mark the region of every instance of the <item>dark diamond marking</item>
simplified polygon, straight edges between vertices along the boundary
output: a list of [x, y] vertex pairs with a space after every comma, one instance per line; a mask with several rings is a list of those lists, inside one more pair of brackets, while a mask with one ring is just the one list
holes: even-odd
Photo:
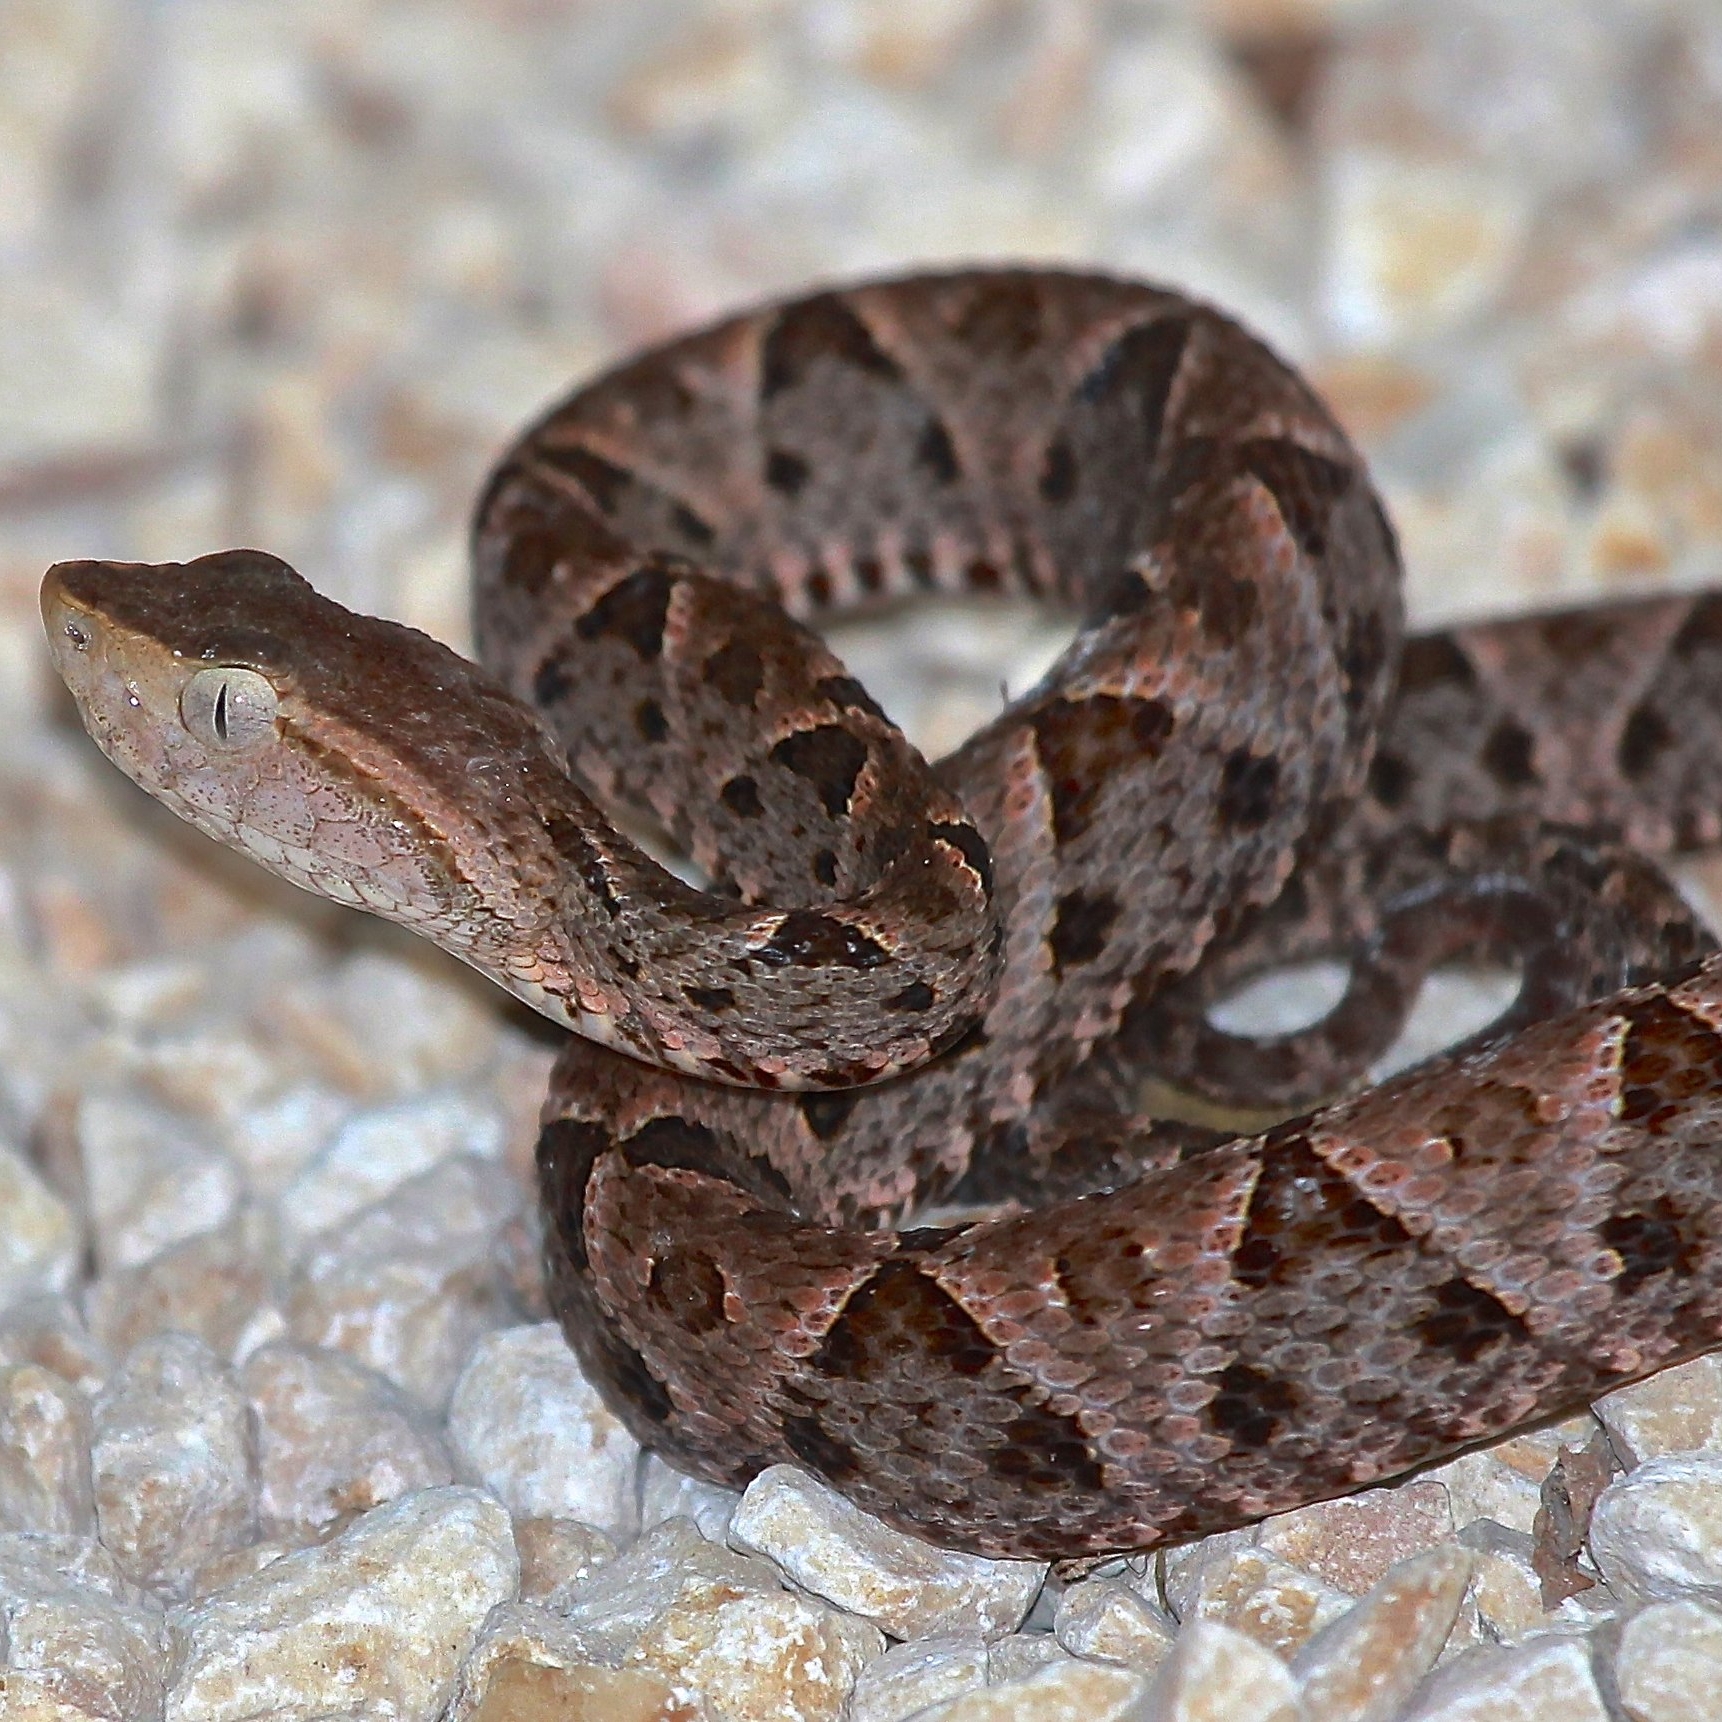
[[1603, 1244], [1618, 1255], [1623, 1267], [1612, 1283], [1618, 1296], [1630, 1296], [1648, 1281], [1666, 1273], [1688, 1278], [1698, 1270], [1697, 1254], [1683, 1234], [1680, 1213], [1666, 1196], [1659, 1196], [1629, 1212], [1612, 1215], [1596, 1229]]
[[889, 719], [858, 680], [851, 676], [833, 676], [821, 677], [812, 690], [814, 695], [842, 708], [863, 712], [879, 721], [888, 723]]
[[796, 1103], [813, 1135], [822, 1142], [828, 1142], [842, 1129], [858, 1102], [858, 1093], [852, 1090], [846, 1092], [824, 1093], [802, 1093], [796, 1096]]
[[1246, 750], [1237, 750], [1223, 764], [1215, 808], [1216, 817], [1221, 824], [1233, 830], [1252, 830], [1264, 827], [1272, 813], [1280, 769], [1277, 759], [1255, 755]]
[[694, 986], [684, 987], [684, 995], [690, 1003], [700, 1009], [714, 1013], [733, 1009], [736, 1004], [736, 996], [732, 989], [725, 987]]
[[1476, 688], [1476, 674], [1469, 660], [1449, 636], [1442, 633], [1411, 638], [1405, 645], [1400, 664], [1399, 689], [1401, 695], [1422, 692], [1444, 683], [1450, 683], [1458, 690], [1468, 692]]
[[576, 631], [582, 639], [593, 640], [609, 634], [629, 644], [643, 661], [650, 661], [660, 654], [668, 608], [674, 582], [669, 572], [659, 564], [648, 564], [609, 588], [576, 622]]
[[1510, 789], [1523, 788], [1538, 781], [1534, 761], [1534, 736], [1510, 717], [1503, 717], [1496, 724], [1485, 741], [1480, 754], [1481, 764], [1502, 787]]
[[1433, 1288], [1434, 1311], [1411, 1325], [1410, 1330], [1429, 1347], [1445, 1353], [1466, 1364], [1474, 1364], [1486, 1352], [1503, 1342], [1524, 1343], [1530, 1338], [1523, 1321], [1490, 1292], [1458, 1277]]
[[1269, 491], [1292, 537], [1308, 557], [1319, 557], [1326, 551], [1332, 511], [1352, 485], [1356, 474], [1351, 466], [1327, 458], [1281, 437], [1247, 441], [1237, 450], [1243, 466]]
[[588, 450], [580, 447], [556, 447], [540, 445], [535, 452], [535, 458], [541, 463], [574, 479], [596, 507], [607, 516], [615, 515], [622, 497], [634, 482], [630, 474], [620, 467]]
[[648, 1277], [646, 1295], [673, 1324], [696, 1335], [708, 1334], [727, 1325], [724, 1308], [726, 1284], [722, 1271], [709, 1258], [690, 1248], [677, 1248], [653, 1261]]
[[781, 740], [772, 749], [769, 757], [812, 785], [827, 813], [834, 819], [848, 815], [858, 777], [870, 754], [867, 745], [847, 729], [834, 723], [792, 733]]
[[755, 780], [751, 776], [739, 775], [725, 782], [720, 790], [719, 797], [726, 807], [739, 816], [749, 818], [759, 818], [764, 811]]
[[930, 835], [936, 840], [957, 849], [970, 869], [976, 874], [985, 893], [990, 897], [994, 886], [993, 862], [989, 848], [979, 831], [973, 825], [953, 823], [934, 823], [929, 828]]
[[1191, 325], [1188, 317], [1170, 316], [1134, 328], [1115, 342], [1075, 391], [1079, 402], [1097, 406], [1110, 400], [1125, 399], [1137, 420], [1140, 453], [1152, 458], [1158, 451], [1168, 402], [1190, 337]]
[[578, 822], [563, 815], [554, 815], [546, 821], [546, 831], [557, 854], [572, 867], [588, 891], [612, 919], [620, 914], [623, 906], [612, 885], [599, 852]]
[[820, 294], [786, 308], [777, 318], [764, 341], [761, 354], [760, 393], [767, 402], [803, 381], [811, 368], [822, 361], [847, 366], [882, 381], [899, 382], [903, 376], [898, 365], [880, 349], [862, 320], [834, 294]]
[[944, 424], [938, 418], [929, 418], [918, 441], [914, 455], [915, 463], [939, 485], [954, 484], [960, 476], [960, 467], [954, 445]]
[[798, 495], [810, 476], [811, 468], [805, 460], [787, 450], [773, 449], [767, 455], [764, 474], [767, 485], [786, 497], [793, 499]]
[[927, 1010], [936, 1002], [936, 996], [932, 988], [922, 981], [915, 981], [885, 1003], [886, 1010], [918, 1013]]
[[1111, 895], [1074, 891], [1063, 895], [1058, 899], [1054, 926], [1048, 940], [1056, 972], [1063, 974], [1070, 968], [1093, 961], [1104, 953], [1110, 929], [1120, 913], [1121, 905]]
[[1670, 726], [1654, 708], [1646, 704], [1639, 704], [1633, 711], [1623, 727], [1617, 757], [1620, 770], [1629, 781], [1638, 782], [1649, 774], [1656, 762], [1676, 738]]
[[574, 685], [561, 652], [554, 652], [542, 661], [534, 676], [532, 687], [535, 702], [541, 706], [551, 706], [571, 692]]
[[764, 665], [757, 649], [746, 641], [732, 640], [705, 660], [702, 670], [703, 680], [729, 704], [741, 709], [751, 709], [765, 679]]
[[1050, 444], [1046, 450], [1038, 485], [1041, 498], [1050, 505], [1061, 506], [1071, 501], [1077, 491], [1078, 477], [1077, 463], [1069, 444], [1061, 439]]
[[650, 743], [660, 743], [668, 737], [669, 725], [662, 708], [656, 700], [647, 698], [640, 701], [635, 710], [635, 726], [642, 739]]
[[1236, 1448], [1260, 1451], [1268, 1447], [1298, 1409], [1298, 1396], [1293, 1384], [1237, 1361], [1226, 1367], [1216, 1379], [1218, 1391], [1206, 1410], [1207, 1419], [1215, 1431], [1226, 1436]]
[[836, 887], [838, 873], [838, 861], [835, 852], [827, 848], [816, 851], [811, 864], [811, 870], [816, 881], [828, 889]]
[[752, 949], [751, 956], [770, 966], [824, 967], [836, 966], [859, 970], [875, 969], [889, 959], [889, 952], [862, 930], [814, 910], [797, 910], [787, 914], [768, 942]]

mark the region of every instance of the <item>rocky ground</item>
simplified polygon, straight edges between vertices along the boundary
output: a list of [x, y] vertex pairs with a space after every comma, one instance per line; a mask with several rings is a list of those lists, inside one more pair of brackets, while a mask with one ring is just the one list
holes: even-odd
[[[164, 815], [98, 760], [50, 678], [34, 606], [41, 569], [66, 555], [170, 559], [243, 542], [275, 549], [339, 599], [465, 641], [463, 520], [489, 456], [534, 409], [615, 354], [727, 307], [820, 278], [957, 259], [1064, 259], [1175, 281], [1236, 309], [1309, 370], [1369, 453], [1404, 539], [1414, 613], [1426, 621], [1578, 596], [1722, 582], [1722, 14], [1711, 0], [1189, 0], [11, 0], [0, 8], [0, 1565], [0, 1715], [41, 1719], [427, 1718], [997, 1718], [1683, 1722], [1711, 1715], [1722, 1666], [1722, 1370], [1704, 1361], [1414, 1481], [1061, 1585], [1035, 1566], [953, 1558], [885, 1531], [787, 1468], [733, 1499], [644, 1458], [587, 1387], [542, 1311], [527, 1178], [534, 1116], [555, 1041], [435, 954], [277, 888]], [[858, 670], [934, 749], [960, 734], [1046, 655], [1039, 623], [952, 614], [854, 652]]]

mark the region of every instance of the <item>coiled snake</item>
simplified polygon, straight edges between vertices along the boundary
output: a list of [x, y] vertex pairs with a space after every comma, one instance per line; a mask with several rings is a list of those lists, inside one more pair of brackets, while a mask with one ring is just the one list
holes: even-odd
[[[1722, 976], [1709, 939], [1642, 851], [1687, 848], [1722, 835], [1722, 757], [1705, 746], [1722, 692], [1722, 599], [1662, 599], [1401, 641], [1395, 539], [1357, 455], [1309, 387], [1227, 318], [1175, 294], [1074, 272], [981, 270], [889, 281], [774, 304], [646, 353], [571, 396], [508, 451], [481, 497], [474, 534], [479, 670], [418, 633], [341, 610], [271, 556], [238, 550], [175, 566], [59, 563], [42, 591], [49, 639], [90, 731], [118, 765], [186, 818], [295, 882], [415, 927], [576, 1031], [557, 1070], [539, 1148], [551, 1300], [585, 1365], [641, 1438], [701, 1475], [732, 1482], [791, 1459], [895, 1523], [988, 1555], [1075, 1557], [1198, 1534], [1378, 1481], [1722, 1343]], [[843, 608], [931, 590], [1040, 594], [1082, 619], [1047, 679], [931, 769], [805, 625]], [[1213, 1103], [1295, 1113], [1347, 1092], [1394, 1032], [1427, 967], [1460, 952], [1519, 964], [1516, 1004], [1467, 1048], [1246, 1139], [1141, 1115], [1142, 1074]], [[1247, 1045], [1212, 1026], [1215, 993], [1268, 964], [1321, 951], [1350, 961], [1346, 998], [1309, 1030]], [[663, 827], [711, 877], [710, 890], [673, 878], [607, 822], [596, 800]], [[986, 1219], [893, 1229], [930, 1201], [998, 1204]]]

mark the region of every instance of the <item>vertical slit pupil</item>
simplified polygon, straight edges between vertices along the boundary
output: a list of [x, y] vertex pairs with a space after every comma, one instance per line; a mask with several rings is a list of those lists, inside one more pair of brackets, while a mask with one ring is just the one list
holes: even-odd
[[222, 681], [217, 693], [213, 710], [214, 727], [218, 737], [224, 741], [228, 739], [227, 708], [228, 685]]

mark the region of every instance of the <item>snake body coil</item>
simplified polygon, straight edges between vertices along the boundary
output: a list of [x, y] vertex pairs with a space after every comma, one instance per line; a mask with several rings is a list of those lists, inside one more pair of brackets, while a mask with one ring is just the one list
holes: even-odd
[[[1375, 1482], [1722, 1343], [1722, 975], [1706, 935], [1641, 851], [1691, 847], [1722, 835], [1722, 599], [1668, 599], [1401, 640], [1394, 537], [1358, 456], [1310, 388], [1233, 322], [1176, 294], [1078, 273], [977, 270], [874, 284], [772, 305], [654, 350], [585, 387], [520, 439], [489, 481], [474, 530], [480, 671], [410, 630], [349, 614], [255, 551], [170, 567], [61, 563], [42, 600], [59, 666], [109, 755], [181, 813], [295, 881], [417, 927], [575, 1030], [546, 1106], [539, 1155], [552, 1301], [581, 1359], [640, 1437], [686, 1467], [729, 1483], [792, 1459], [891, 1521], [987, 1555], [1081, 1556], [1190, 1536]], [[1079, 615], [1077, 636], [1045, 680], [931, 769], [807, 627], [843, 608], [938, 590], [1039, 595]], [[1462, 951], [1518, 963], [1520, 996], [1485, 1038], [1387, 1084], [1240, 1140], [1142, 1115], [1142, 1075], [1233, 1108], [1304, 1110], [1356, 1086], [1433, 964]], [[1320, 952], [1351, 962], [1347, 997], [1309, 1030], [1248, 1045], [1212, 1026], [1215, 993], [1269, 964]], [[667, 830], [712, 879], [703, 891], [667, 875], [607, 822], [599, 802]], [[932, 1201], [1003, 1203], [992, 1219], [899, 1231], [894, 1224]]]

